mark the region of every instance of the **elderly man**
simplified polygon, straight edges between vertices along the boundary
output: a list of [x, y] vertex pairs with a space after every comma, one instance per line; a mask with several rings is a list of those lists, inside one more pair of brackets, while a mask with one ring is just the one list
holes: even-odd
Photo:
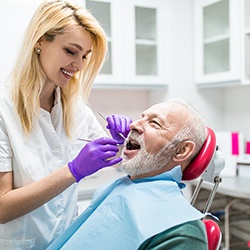
[[[110, 250], [123, 249], [129, 250], [140, 249], [207, 249], [205, 229], [200, 220], [204, 215], [191, 206], [182, 194], [181, 189], [184, 185], [181, 181], [183, 171], [200, 149], [204, 142], [206, 137], [205, 123], [197, 111], [190, 105], [182, 100], [172, 100], [152, 106], [143, 112], [140, 118], [130, 124], [130, 132], [121, 155], [123, 159], [119, 168], [129, 174], [100, 189], [96, 192], [90, 205], [66, 231], [63, 235], [53, 242], [49, 249], [106, 249]], [[115, 116], [109, 118], [110, 125]], [[110, 130], [117, 130], [111, 126]]]

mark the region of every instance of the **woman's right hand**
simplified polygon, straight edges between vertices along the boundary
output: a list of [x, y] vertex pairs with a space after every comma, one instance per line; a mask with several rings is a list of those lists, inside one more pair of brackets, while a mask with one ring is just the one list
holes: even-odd
[[105, 167], [115, 165], [123, 159], [120, 157], [114, 158], [119, 150], [117, 146], [117, 141], [111, 138], [104, 137], [95, 140], [86, 144], [75, 159], [67, 164], [69, 169], [76, 180], [78, 182], [83, 178], [96, 172], [101, 169]]

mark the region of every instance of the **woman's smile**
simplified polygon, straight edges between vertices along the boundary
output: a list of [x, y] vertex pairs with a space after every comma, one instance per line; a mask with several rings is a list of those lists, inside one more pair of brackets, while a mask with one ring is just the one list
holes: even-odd
[[68, 71], [62, 68], [61, 67], [61, 71], [66, 78], [69, 79], [73, 76], [74, 73]]

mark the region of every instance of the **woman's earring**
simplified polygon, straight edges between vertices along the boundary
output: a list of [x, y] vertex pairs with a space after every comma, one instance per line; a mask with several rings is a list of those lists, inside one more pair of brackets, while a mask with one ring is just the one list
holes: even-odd
[[41, 52], [41, 50], [42, 49], [38, 48], [37, 47], [36, 52], [39, 56]]

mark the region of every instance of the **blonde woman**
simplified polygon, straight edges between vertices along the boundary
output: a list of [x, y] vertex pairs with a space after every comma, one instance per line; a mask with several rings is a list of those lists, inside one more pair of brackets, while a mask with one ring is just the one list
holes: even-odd
[[[114, 116], [107, 124], [114, 138], [108, 138], [92, 112], [85, 103], [91, 90], [92, 84], [103, 63], [106, 53], [106, 39], [104, 31], [93, 16], [86, 10], [79, 6], [67, 1], [57, 0], [43, 2], [35, 13], [26, 31], [25, 39], [12, 74], [7, 84], [2, 84], [0, 102], [0, 249], [43, 249], [69, 226], [77, 214], [77, 182], [104, 167], [110, 166], [119, 162], [122, 158], [115, 156], [118, 150], [116, 141], [123, 142], [114, 131], [121, 132], [124, 136], [128, 134], [130, 119], [122, 116]], [[77, 138], [83, 138], [93, 140], [87, 144]]]

